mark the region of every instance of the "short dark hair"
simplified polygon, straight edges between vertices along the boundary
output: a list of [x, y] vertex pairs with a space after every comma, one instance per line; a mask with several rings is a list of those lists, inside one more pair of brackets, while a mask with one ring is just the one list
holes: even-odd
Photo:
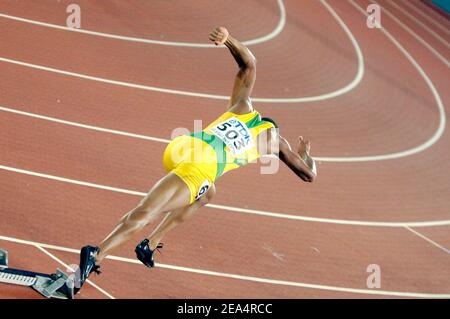
[[279, 127], [276, 122], [272, 119], [268, 117], [264, 117], [260, 119], [263, 121], [264, 121], [272, 123], [275, 127], [275, 128], [279, 128]]

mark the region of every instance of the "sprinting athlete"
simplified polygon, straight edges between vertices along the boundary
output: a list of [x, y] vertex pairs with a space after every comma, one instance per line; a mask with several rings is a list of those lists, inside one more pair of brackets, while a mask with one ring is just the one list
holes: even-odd
[[312, 182], [317, 175], [315, 163], [309, 154], [311, 144], [300, 136], [298, 151], [293, 151], [286, 139], [280, 136], [276, 122], [269, 118], [261, 118], [260, 114], [253, 108], [250, 97], [256, 78], [256, 59], [247, 47], [231, 36], [225, 28], [220, 27], [213, 30], [208, 38], [217, 45], [225, 44], [235, 59], [239, 67], [229, 105], [227, 111], [202, 131], [177, 137], [171, 141], [164, 152], [163, 161], [167, 175], [160, 179], [137, 206], [121, 218], [115, 229], [97, 246], [86, 246], [81, 249], [80, 258], [80, 288], [92, 272], [99, 272], [99, 266], [103, 259], [115, 249], [129, 240], [134, 234], [155, 221], [159, 217], [164, 214], [164, 219], [148, 238], [139, 243], [135, 250], [138, 259], [149, 268], [154, 266], [153, 254], [155, 250], [162, 247], [160, 243], [165, 234], [190, 217], [201, 207], [211, 201], [215, 194], [215, 181], [225, 173], [231, 170], [242, 167], [264, 155], [274, 154], [305, 182]]

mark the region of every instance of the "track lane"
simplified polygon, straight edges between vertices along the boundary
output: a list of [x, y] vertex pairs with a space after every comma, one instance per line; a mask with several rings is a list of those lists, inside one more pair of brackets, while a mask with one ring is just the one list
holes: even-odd
[[[418, 168], [419, 170], [423, 169], [423, 162], [431, 156], [435, 159], [439, 159], [445, 161], [446, 155], [445, 149], [441, 148], [438, 149], [434, 151], [436, 151], [436, 152], [430, 155], [431, 154], [423, 154], [422, 153], [420, 157], [415, 157], [413, 162], [413, 166], [409, 166], [404, 169], [406, 170], [412, 170], [412, 168]], [[430, 249], [429, 244], [419, 238], [416, 237], [417, 242], [412, 250], [416, 250], [420, 251], [420, 255], [422, 255], [422, 250], [426, 250]], [[446, 204], [445, 199], [444, 192], [442, 197], [439, 197], [440, 192], [439, 194], [438, 192], [436, 198], [438, 198], [438, 206], [443, 205], [444, 208]], [[428, 280], [426, 284], [430, 284], [432, 286], [437, 286], [439, 282], [439, 280], [433, 281], [435, 280]], [[446, 184], [440, 184], [435, 186], [437, 187], [435, 188], [439, 188], [443, 189], [444, 188]], [[315, 295], [315, 293], [310, 292], [306, 292], [306, 295]], [[400, 235], [396, 233], [395, 236], [401, 236], [407, 239], [406, 235]], [[430, 265], [426, 266], [431, 268], [429, 269], [433, 269], [435, 265]], [[409, 284], [413, 287], [414, 287], [414, 283], [410, 281]], [[435, 260], [435, 259], [434, 255], [432, 255], [430, 260]], [[279, 294], [285, 295], [287, 293], [283, 290], [283, 292]], [[371, 168], [373, 169], [377, 169], [380, 167], [376, 166]], [[204, 294], [204, 292], [201, 292], [197, 291], [198, 294]], [[440, 143], [445, 143], [446, 139], [445, 139]], [[127, 290], [130, 289], [135, 289], [129, 287], [128, 286]], [[379, 233], [378, 235], [373, 237], [380, 237]], [[418, 266], [423, 267], [423, 263]], [[379, 185], [383, 184], [381, 180]], [[416, 257], [413, 257], [412, 260], [415, 260]], [[140, 288], [139, 284], [135, 284]], [[36, 107], [34, 106], [26, 106], [29, 107]], [[420, 280], [419, 278], [419, 283], [422, 284]], [[237, 221], [234, 218], [233, 221]], [[302, 293], [300, 296], [304, 296]], [[80, 199], [79, 195], [75, 195], [79, 197]], [[336, 167], [334, 170], [336, 171]], [[439, 202], [439, 198], [441, 199]], [[403, 240], [402, 238], [402, 242], [403, 244]], [[425, 246], [427, 247], [429, 248], [425, 248]], [[310, 235], [308, 238], [311, 237]], [[362, 183], [364, 183], [363, 180]], [[388, 199], [390, 199], [389, 196]], [[394, 198], [391, 199], [394, 200]], [[445, 272], [444, 275], [446, 275]], [[424, 157], [421, 156], [423, 155]], [[413, 239], [408, 239], [411, 240]], [[206, 280], [208, 279], [203, 279]], [[256, 290], [251, 290], [254, 291]]]
[[[448, 257], [439, 250], [430, 248], [430, 244], [403, 229], [394, 229], [332, 225], [313, 223], [306, 223], [260, 217], [256, 229], [254, 216], [232, 214], [204, 208], [193, 220], [182, 225], [165, 239], [166, 248], [158, 260], [163, 263], [259, 277], [341, 286], [364, 288], [365, 268], [372, 263], [382, 264], [388, 270], [384, 276], [388, 290], [425, 292], [425, 288], [432, 292], [445, 292], [449, 288], [445, 285], [434, 286], [437, 281], [448, 277]], [[31, 237], [34, 241], [76, 248], [88, 243], [97, 242], [110, 231], [122, 214], [136, 204], [136, 196], [120, 195], [57, 182], [49, 182], [33, 177], [26, 177], [12, 173], [1, 174], [3, 180], [8, 182], [9, 187], [1, 189], [7, 200], [2, 211], [16, 211], [20, 209], [20, 213], [10, 217], [10, 222], [1, 226], [0, 233], [4, 236], [27, 239]], [[117, 255], [133, 258], [133, 241], [116, 251]], [[63, 213], [64, 226], [48, 227], [54, 220], [60, 220]], [[33, 206], [24, 207], [20, 198], [25, 198], [27, 202], [34, 202]], [[136, 243], [149, 229], [135, 237]], [[101, 287], [114, 294], [109, 287], [98, 283]], [[318, 264], [325, 265], [326, 275]], [[413, 289], [417, 283], [419, 281], [421, 289]], [[94, 224], [93, 217], [103, 222]], [[420, 259], [425, 252], [430, 258]], [[20, 227], [24, 222], [28, 224], [27, 228]], [[45, 227], [47, 232], [38, 231]], [[36, 214], [42, 217], [36, 220]], [[246, 259], [242, 256], [253, 256]]]
[[[307, 223], [295, 224], [285, 221], [278, 225], [271, 219], [260, 219], [258, 230], [254, 228], [254, 219], [249, 216], [237, 218], [230, 214], [213, 212], [205, 208], [194, 220], [183, 225], [166, 239], [166, 248], [162, 256], [158, 256], [160, 262], [204, 269], [279, 279], [297, 279], [303, 282], [341, 285], [345, 281], [347, 286], [359, 288], [366, 282], [354, 274], [360, 273], [364, 277], [366, 264], [377, 262], [384, 265], [388, 271], [384, 288], [389, 290], [416, 291], [414, 283], [419, 281], [422, 288], [435, 292], [429, 269], [433, 268], [433, 277], [448, 276], [448, 258], [439, 252], [431, 251], [433, 255], [416, 270], [414, 263], [420, 255], [429, 249], [429, 244], [416, 237], [417, 244], [411, 249], [405, 249], [411, 241], [403, 242], [406, 231], [390, 230], [350, 226], [329, 228], [328, 225]], [[21, 238], [32, 238], [37, 242], [55, 243], [71, 247], [78, 247], [85, 243], [99, 241], [102, 232], [106, 234], [123, 212], [123, 208], [117, 207], [134, 202], [135, 198], [115, 196], [99, 191], [94, 192], [76, 187], [67, 188], [65, 184], [55, 183], [43, 188], [40, 182], [32, 178], [27, 181], [20, 178], [19, 183], [24, 183], [29, 186], [11, 190], [21, 198], [34, 203], [35, 207], [21, 207], [21, 215], [34, 220], [33, 216], [45, 210], [45, 217], [33, 223], [33, 227], [29, 227], [18, 232], [19, 225], [12, 220], [10, 224], [2, 226], [1, 235], [12, 235]], [[63, 227], [47, 227], [48, 231], [44, 233], [32, 230], [41, 229], [60, 216], [63, 210], [66, 222]], [[404, 280], [396, 281], [397, 276], [403, 277], [398, 272], [415, 273], [414, 280], [405, 285]], [[133, 244], [129, 243], [124, 248], [117, 251], [119, 255], [134, 258], [132, 252]], [[316, 264], [327, 264], [327, 275], [323, 274]], [[224, 255], [221, 248], [224, 243], [233, 248]], [[13, 197], [7, 205], [13, 207], [21, 204]], [[103, 223], [91, 223], [94, 215], [101, 219]], [[103, 288], [115, 295], [110, 287], [97, 282]], [[242, 260], [250, 252], [259, 256]], [[64, 198], [68, 191], [74, 195], [72, 199]], [[240, 260], [240, 267], [236, 268], [236, 260]], [[274, 256], [273, 252], [279, 254], [282, 260]], [[73, 207], [73, 211], [66, 210], [68, 206]], [[441, 266], [435, 268], [437, 259]], [[61, 232], [72, 235], [65, 237]], [[23, 224], [23, 217], [17, 220]], [[405, 259], [412, 262], [405, 265]], [[373, 241], [378, 243], [372, 248]], [[15, 183], [9, 182], [10, 187]], [[215, 228], [224, 230], [219, 232]]]
[[[411, 229], [426, 237], [434, 242], [438, 245], [446, 249], [450, 252], [450, 238], [448, 234], [450, 233], [450, 227], [448, 226], [443, 226], [441, 227], [437, 227], [433, 229], [429, 228], [416, 228], [412, 227]], [[436, 249], [438, 249], [437, 246]]]
[[[82, 17], [82, 28], [96, 32], [103, 32], [120, 36], [178, 42], [204, 42], [204, 30], [210, 30], [219, 20], [224, 25], [241, 26], [243, 19], [247, 24], [246, 30], [242, 30], [243, 39], [254, 41], [266, 37], [272, 33], [281, 20], [277, 0], [265, 1], [262, 6], [257, 0], [226, 2], [215, 2], [200, 0], [193, 4], [181, 0], [168, 2], [132, 1], [110, 1], [106, 3], [82, 0], [77, 2], [81, 9]], [[7, 0], [0, 2], [0, 12], [9, 15], [62, 26], [66, 26], [66, 20], [69, 15], [66, 11], [67, 5], [74, 3], [68, 0], [56, 1], [46, 0], [37, 2], [32, 0], [16, 1]], [[239, 14], [223, 14], [223, 12], [239, 12]], [[194, 15], [185, 15], [190, 11], [195, 11]], [[179, 21], [183, 21], [181, 29]], [[264, 24], [258, 23], [265, 20]]]
[[[441, 174], [441, 169], [425, 170], [430, 177], [427, 183], [423, 181], [420, 172], [425, 168], [411, 160], [407, 167], [404, 162], [369, 167], [363, 164], [341, 169], [339, 173], [330, 174], [327, 170], [337, 171], [336, 164], [320, 165], [319, 169], [323, 169], [325, 178], [313, 184], [300, 183], [284, 166], [279, 173], [274, 175], [259, 175], [259, 166], [253, 164], [242, 170], [241, 175], [231, 174], [217, 183], [221, 195], [215, 203], [230, 203], [234, 206], [257, 208], [277, 212], [281, 210], [293, 214], [306, 211], [308, 215], [331, 217], [338, 212], [339, 202], [345, 214], [339, 217], [354, 219], [392, 221], [419, 220], [430, 220], [430, 212], [435, 208], [432, 219], [448, 219], [449, 215], [445, 202], [435, 201], [440, 195], [445, 199], [446, 189], [439, 187], [447, 178]], [[161, 163], [160, 154], [164, 151], [165, 144], [151, 142], [124, 137], [51, 123], [7, 113], [3, 113], [0, 119], [2, 126], [5, 130], [0, 136], [0, 143], [10, 151], [0, 155], [0, 164], [53, 175], [115, 187], [144, 192], [164, 174]], [[362, 185], [372, 170], [378, 170], [379, 177], [370, 184], [342, 193], [339, 189], [351, 183]], [[262, 206], [259, 196], [252, 196], [250, 190], [255, 181], [259, 181], [258, 192], [266, 194], [267, 201]], [[348, 205], [343, 196], [365, 199], [362, 205]], [[401, 169], [405, 172], [402, 178], [391, 179], [390, 175], [399, 173]], [[386, 183], [399, 185], [394, 189], [385, 190]], [[432, 200], [428, 195], [429, 190], [436, 190]], [[385, 197], [383, 202], [378, 200], [383, 192]], [[292, 198], [303, 198], [300, 204]], [[412, 170], [416, 171], [417, 175], [406, 174]], [[398, 202], [399, 198], [406, 202], [401, 206]], [[234, 187], [239, 184], [241, 192]], [[326, 198], [333, 198], [332, 203]]]
[[[127, 43], [111, 39], [103, 39], [30, 25], [0, 18], [0, 26], [12, 32], [2, 33], [2, 43], [9, 43], [0, 47], [0, 56], [7, 57], [22, 61], [32, 61], [37, 64], [100, 77], [141, 84], [148, 84], [152, 86], [212, 94], [228, 95], [231, 90], [232, 80], [236, 72], [233, 61], [225, 49], [211, 50], [206, 51], [193, 48], [176, 48]], [[287, 24], [282, 33], [262, 47], [258, 46], [253, 49], [260, 60], [258, 85], [255, 89], [255, 96], [267, 96], [268, 92], [274, 92], [273, 97], [313, 96], [335, 91], [346, 86], [354, 79], [358, 67], [354, 51], [346, 34], [341, 29], [339, 39], [329, 34], [323, 29], [312, 35], [307, 31], [314, 29], [315, 20], [306, 15], [299, 18], [293, 18], [291, 24]], [[301, 7], [303, 12], [313, 10], [322, 16], [329, 28], [339, 27], [336, 21], [321, 3], [303, 2]], [[284, 61], [290, 61], [292, 52], [299, 52], [294, 65], [285, 65]], [[218, 77], [215, 81], [210, 81], [206, 74]], [[289, 13], [289, 5], [300, 6], [297, 1], [286, 5]], [[303, 74], [308, 74], [308, 78], [297, 81]], [[239, 38], [239, 27], [233, 33]], [[337, 76], [330, 79], [329, 71]], [[54, 48], [54, 42], [58, 43], [58, 47]], [[301, 23], [302, 29], [298, 27], [297, 23]], [[336, 54], [336, 47], [340, 54]], [[294, 76], [296, 81], [291, 81]], [[272, 86], [277, 82], [277, 87]], [[26, 44], [27, 50], [23, 50]]]
[[[375, 115], [376, 116], [381, 116], [379, 115], [384, 113], [377, 112], [379, 113], [371, 114], [370, 117], [366, 117], [366, 119], [373, 119]], [[350, 144], [355, 145], [360, 145], [364, 143], [361, 141], [358, 142], [360, 143], [354, 143], [354, 141], [350, 141]], [[409, 103], [407, 104], [412, 105], [411, 103], [416, 103], [416, 101], [413, 100]], [[349, 134], [348, 133], [348, 132], [345, 132], [348, 139]], [[385, 121], [387, 120], [384, 118], [379, 119]], [[409, 93], [413, 92], [414, 95], [414, 91], [408, 90], [410, 91]], [[323, 145], [322, 143], [318, 145]], [[419, 117], [422, 118], [422, 117], [423, 116]], [[389, 135], [392, 136], [392, 134]], [[392, 139], [388, 140], [391, 141], [391, 140]], [[398, 80], [397, 82], [399, 82]], [[352, 136], [351, 134], [350, 136]], [[342, 140], [344, 140], [343, 138]], [[402, 142], [404, 142], [403, 140]], [[409, 142], [409, 139], [408, 140]]]
[[[412, 15], [418, 20], [434, 31], [442, 36], [446, 36], [450, 35], [450, 31], [442, 24], [438, 21], [426, 13], [423, 9], [419, 9], [413, 5], [412, 6], [412, 1], [408, 0], [402, 0], [400, 3], [405, 11]], [[450, 27], [450, 23], [447, 21], [445, 22], [448, 23], [448, 27]]]
[[448, 50], [450, 47], [450, 33], [446, 32], [443, 35], [435, 30], [405, 8], [395, 2], [391, 1], [382, 0], [380, 3], [386, 8], [390, 7], [396, 12], [395, 15], [399, 17], [403, 21], [421, 35], [429, 41], [434, 46], [443, 47], [444, 49], [439, 51], [448, 57]]
[[439, 23], [445, 27], [446, 26], [450, 27], [450, 22], [444, 15], [440, 13], [440, 11], [432, 6], [421, 0], [411, 0], [411, 4], [416, 8], [419, 10], [423, 10], [430, 18], [434, 19]]

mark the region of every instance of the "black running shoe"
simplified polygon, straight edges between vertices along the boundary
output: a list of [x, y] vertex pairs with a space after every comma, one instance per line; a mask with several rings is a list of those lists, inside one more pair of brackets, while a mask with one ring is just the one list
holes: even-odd
[[80, 256], [80, 274], [79, 287], [75, 288], [75, 293], [78, 293], [81, 288], [92, 272], [100, 274], [99, 268], [101, 267], [95, 264], [95, 257], [99, 250], [99, 247], [86, 246], [81, 249]]
[[[153, 256], [154, 250], [151, 250], [149, 246], [149, 239], [145, 239], [136, 247], [135, 251], [138, 259], [146, 266], [150, 268], [154, 268], [154, 263]], [[163, 247], [163, 244], [158, 244], [156, 250], [158, 250]]]

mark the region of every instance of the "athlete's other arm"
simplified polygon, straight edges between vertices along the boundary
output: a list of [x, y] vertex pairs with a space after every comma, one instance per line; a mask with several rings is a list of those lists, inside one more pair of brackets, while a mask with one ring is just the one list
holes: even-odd
[[230, 107], [238, 106], [245, 113], [253, 110], [250, 99], [250, 96], [254, 86], [256, 78], [256, 58], [248, 48], [240, 42], [231, 36], [225, 28], [220, 27], [213, 30], [210, 35], [210, 40], [217, 44], [222, 43], [226, 45], [236, 61], [239, 67], [239, 70], [235, 78], [234, 85], [230, 101]]
[[301, 135], [299, 138], [299, 146], [297, 152], [293, 151], [288, 141], [284, 137], [274, 133], [275, 137], [270, 137], [271, 141], [270, 145], [274, 145], [273, 142], [275, 142], [277, 146], [271, 146], [273, 151], [271, 152], [279, 157], [281, 161], [285, 163], [291, 170], [305, 182], [313, 182], [317, 175], [316, 165], [314, 160], [309, 154], [311, 145], [309, 141], [305, 141]]

